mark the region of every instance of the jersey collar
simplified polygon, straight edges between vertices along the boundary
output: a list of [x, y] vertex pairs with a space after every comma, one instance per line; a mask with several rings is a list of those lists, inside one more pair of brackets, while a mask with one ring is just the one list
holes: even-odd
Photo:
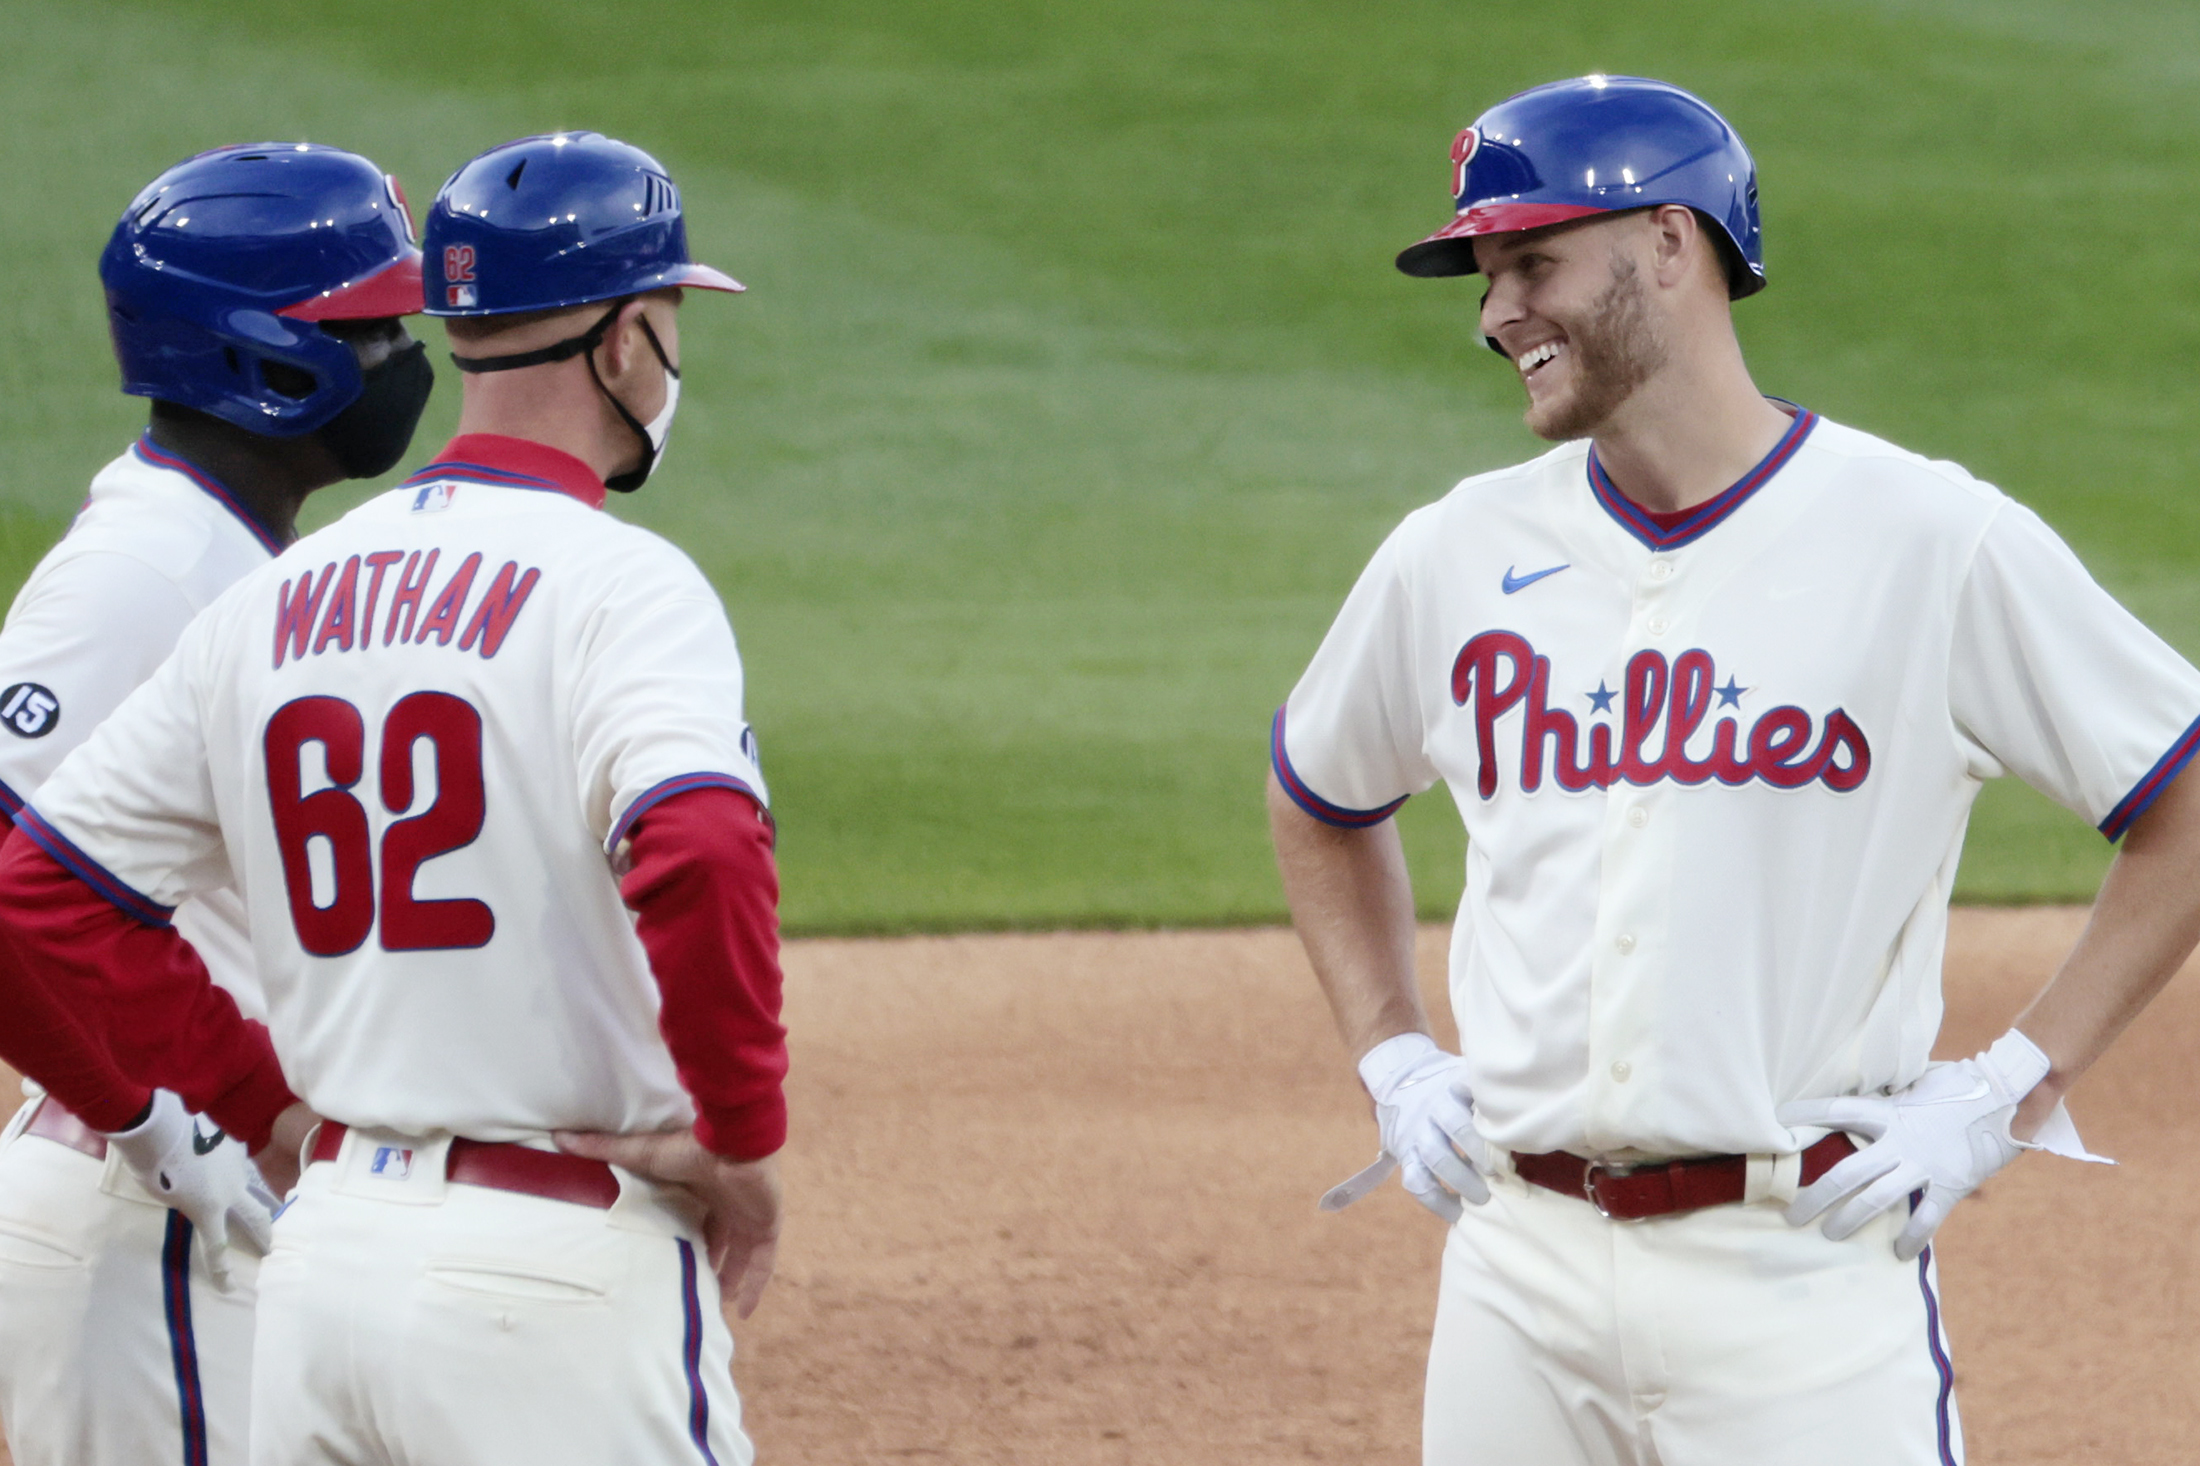
[[210, 474], [177, 454], [154, 443], [148, 430], [133, 446], [132, 453], [142, 462], [152, 467], [180, 474], [218, 503], [243, 525], [271, 556], [280, 555], [285, 545], [272, 528], [252, 513], [233, 492]]
[[581, 460], [563, 451], [529, 440], [491, 433], [474, 433], [457, 435], [433, 461], [409, 477], [400, 488], [450, 481], [471, 482], [497, 487], [563, 493], [594, 509], [602, 509], [607, 494], [602, 480]]
[[1819, 420], [1816, 413], [1795, 407], [1791, 425], [1764, 458], [1738, 480], [1711, 499], [1678, 516], [1654, 515], [1621, 492], [1606, 473], [1592, 446], [1586, 460], [1590, 487], [1600, 506], [1632, 536], [1654, 551], [1671, 550], [1695, 541], [1729, 517], [1791, 459]]

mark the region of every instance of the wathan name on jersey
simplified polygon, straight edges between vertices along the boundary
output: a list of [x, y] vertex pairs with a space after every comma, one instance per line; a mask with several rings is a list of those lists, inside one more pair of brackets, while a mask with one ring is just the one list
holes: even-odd
[[1670, 781], [1691, 786], [1715, 781], [1733, 787], [1755, 782], [1792, 790], [1817, 782], [1839, 793], [1859, 788], [1871, 772], [1871, 751], [1865, 732], [1839, 707], [1818, 718], [1793, 705], [1772, 706], [1743, 728], [1740, 699], [1748, 691], [1730, 678], [1721, 688], [1713, 655], [1702, 649], [1685, 650], [1671, 660], [1652, 648], [1635, 652], [1627, 662], [1621, 690], [1588, 693], [1592, 717], [1618, 701], [1617, 724], [1590, 720], [1586, 729], [1570, 712], [1550, 705], [1552, 662], [1519, 633], [1493, 629], [1467, 640], [1452, 666], [1450, 692], [1455, 704], [1472, 710], [1478, 760], [1477, 791], [1486, 800], [1497, 792], [1500, 723], [1518, 714], [1520, 788], [1532, 794], [1547, 777], [1567, 792]]
[[384, 550], [345, 559], [280, 583], [274, 627], [273, 666], [332, 650], [363, 650], [372, 643], [386, 580], [396, 568], [379, 640], [383, 646], [434, 642], [495, 657], [540, 578], [540, 571], [506, 560], [475, 598], [473, 592], [485, 558], [478, 552], [469, 553], [438, 585], [435, 577], [441, 549]]

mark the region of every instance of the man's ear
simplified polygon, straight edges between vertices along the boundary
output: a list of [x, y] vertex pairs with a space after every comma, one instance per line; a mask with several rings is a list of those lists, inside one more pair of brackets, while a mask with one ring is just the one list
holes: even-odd
[[1650, 243], [1653, 272], [1658, 284], [1668, 288], [1681, 284], [1697, 267], [1696, 256], [1699, 251], [1710, 246], [1710, 241], [1704, 237], [1700, 221], [1692, 210], [1684, 205], [1666, 204], [1649, 212]]
[[622, 378], [633, 369], [640, 355], [649, 351], [639, 323], [643, 313], [644, 301], [638, 297], [625, 302], [606, 335], [604, 349], [604, 366], [608, 375], [615, 379]]

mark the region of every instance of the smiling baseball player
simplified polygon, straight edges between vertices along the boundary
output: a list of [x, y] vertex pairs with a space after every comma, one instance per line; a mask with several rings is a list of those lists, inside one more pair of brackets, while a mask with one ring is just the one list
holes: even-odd
[[[295, 538], [294, 516], [305, 496], [330, 482], [386, 472], [405, 451], [433, 381], [423, 347], [409, 342], [397, 318], [421, 308], [419, 257], [395, 182], [361, 156], [318, 145], [265, 144], [214, 150], [166, 171], [135, 198], [100, 260], [124, 392], [154, 399], [146, 435], [94, 479], [86, 505], [21, 590], [0, 633], [0, 804], [8, 816], [168, 654], [191, 617]], [[123, 1150], [52, 1098], [34, 1097], [17, 1116], [0, 1151], [0, 1415], [17, 1466], [243, 1465], [250, 1370], [254, 1263], [238, 1255], [225, 1290], [194, 1264], [192, 1223], [136, 1181]], [[242, 910], [234, 890], [215, 884], [178, 907], [173, 919], [238, 1008], [263, 1012]], [[215, 1017], [215, 1031], [248, 1046], [227, 1058], [259, 1073], [262, 1114], [289, 1101], [263, 1040]], [[296, 1171], [275, 1145], [270, 1172]], [[238, 1132], [264, 1142], [267, 1129], [245, 1120]]]
[[[38, 791], [1, 858], [0, 1025], [42, 1001], [35, 959], [86, 961], [74, 932], [20, 924], [24, 909], [115, 900], [154, 915], [232, 876], [248, 910], [274, 1045], [294, 1086], [325, 1120], [261, 1268], [251, 1430], [257, 1464], [748, 1463], [720, 1296], [748, 1312], [768, 1280], [779, 1220], [774, 1155], [785, 1135], [771, 821], [742, 710], [742, 668], [722, 606], [694, 564], [660, 538], [601, 513], [607, 489], [639, 488], [661, 453], [677, 399], [681, 290], [742, 288], [689, 258], [679, 191], [648, 154], [592, 133], [566, 133], [493, 148], [451, 176], [427, 218], [425, 292], [467, 374], [459, 434], [429, 466], [241, 581], [188, 629], [172, 658]], [[73, 1086], [115, 1109], [139, 1096], [96, 1073]]]
[[[1652, 80], [1595, 76], [1534, 89], [1490, 109], [1453, 145], [1454, 220], [1398, 258], [1408, 275], [1485, 275], [1480, 332], [1525, 384], [1529, 428], [1561, 445], [1531, 463], [1478, 476], [1406, 519], [1375, 554], [1273, 726], [1272, 829], [1295, 920], [1375, 1107], [1385, 1158], [1324, 1201], [1341, 1206], [1397, 1165], [1411, 1194], [1450, 1222], [1425, 1393], [1424, 1456], [1429, 1463], [1955, 1463], [1963, 1453], [1929, 1238], [1953, 1205], [2025, 1147], [2084, 1154], [2059, 1098], [2185, 958], [2200, 927], [2200, 798], [2179, 775], [2200, 742], [2200, 674], [2107, 596], [2039, 518], [1971, 476], [1757, 393], [1743, 364], [1729, 305], [1764, 286], [1754, 164], [1730, 126], [1695, 96]], [[2124, 840], [2085, 938], [2016, 1027], [1974, 1059], [1934, 1066], [1946, 909], [1971, 799], [2010, 771]], [[1414, 905], [1391, 812], [1439, 779], [1449, 784], [1471, 839], [1449, 970], [1462, 1054], [1432, 1040], [1413, 980]]]

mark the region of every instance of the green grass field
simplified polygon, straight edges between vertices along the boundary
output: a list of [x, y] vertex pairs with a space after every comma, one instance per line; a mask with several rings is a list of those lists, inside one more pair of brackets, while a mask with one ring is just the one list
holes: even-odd
[[[627, 511], [689, 548], [724, 591], [750, 663], [752, 705], [782, 821], [787, 920], [794, 931], [1267, 921], [1282, 914], [1260, 815], [1266, 722], [1379, 536], [1464, 474], [1530, 456], [1511, 378], [1476, 342], [1473, 287], [1406, 281], [1389, 256], [1445, 215], [1445, 148], [1479, 108], [1526, 84], [1594, 69], [1653, 73], [1702, 91], [1738, 123], [1760, 160], [1773, 288], [1738, 313], [1763, 387], [1976, 471], [2041, 509], [2109, 585], [2187, 652], [2200, 650], [2200, 501], [2188, 474], [2200, 309], [2200, 16], [2178, 3], [1553, 3], [1509, 9], [1428, 2], [822, 0], [625, 7], [560, 0], [215, 7], [12, 0], [0, 67], [0, 240], [11, 347], [0, 359], [0, 578], [13, 585], [143, 416], [114, 390], [92, 262], [122, 204], [160, 167], [206, 145], [299, 135], [361, 149], [401, 174], [417, 206], [471, 152], [522, 132], [591, 125], [655, 150], [683, 183], [697, 252], [751, 283], [746, 298], [697, 300], [684, 323], [688, 391], [667, 468]], [[1995, 786], [1975, 817], [1962, 890], [1972, 900], [2084, 899], [2108, 856], [2088, 827], [2017, 787]], [[1439, 793], [1404, 816], [1425, 909], [1447, 913], [1458, 890], [1458, 819]], [[431, 451], [456, 414], [449, 370], [417, 448]]]

